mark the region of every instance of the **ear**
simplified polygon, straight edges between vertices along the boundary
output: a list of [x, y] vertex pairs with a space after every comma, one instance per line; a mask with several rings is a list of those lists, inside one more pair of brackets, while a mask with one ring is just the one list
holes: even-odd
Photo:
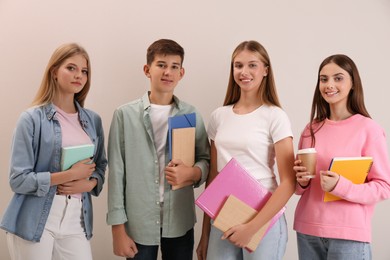
[[58, 69], [52, 69], [51, 71], [51, 75], [54, 80], [57, 81], [57, 73]]
[[180, 79], [182, 79], [185, 73], [185, 71], [184, 67], [181, 67], [180, 72]]
[[268, 74], [268, 70], [269, 66], [266, 66], [265, 68], [265, 72], [263, 76], [266, 77]]
[[147, 65], [144, 65], [143, 70], [144, 70], [144, 74], [145, 74], [147, 78], [150, 78], [150, 69], [149, 65], [145, 64]]

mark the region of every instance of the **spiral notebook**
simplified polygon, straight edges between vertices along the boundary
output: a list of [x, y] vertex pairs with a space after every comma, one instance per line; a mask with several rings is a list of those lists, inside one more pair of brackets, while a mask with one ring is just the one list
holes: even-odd
[[[362, 184], [364, 183], [371, 168], [372, 167], [373, 159], [372, 157], [336, 157], [332, 159], [329, 167], [329, 171], [334, 172], [342, 176], [351, 181], [355, 184]], [[340, 200], [342, 199], [328, 192], [325, 192], [324, 197], [324, 202], [328, 202], [333, 201]]]

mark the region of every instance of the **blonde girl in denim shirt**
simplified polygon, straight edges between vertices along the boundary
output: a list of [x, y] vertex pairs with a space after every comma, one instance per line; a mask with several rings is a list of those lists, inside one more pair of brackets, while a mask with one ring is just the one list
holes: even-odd
[[[84, 102], [90, 89], [91, 71], [89, 56], [81, 46], [72, 43], [63, 45], [56, 49], [48, 63], [41, 85], [33, 102], [33, 107], [22, 113], [18, 121], [14, 134], [11, 153], [10, 178], [10, 186], [15, 193], [3, 217], [0, 227], [6, 231], [9, 251], [12, 260], [26, 259], [33, 260], [67, 259], [78, 260], [85, 260], [92, 259], [92, 255], [89, 240], [92, 236], [92, 207], [91, 194], [97, 196], [102, 190], [107, 162], [104, 145], [104, 135], [100, 116], [84, 107]], [[69, 170], [60, 171], [61, 147], [94, 143], [95, 149], [92, 163], [87, 159], [74, 164]]]

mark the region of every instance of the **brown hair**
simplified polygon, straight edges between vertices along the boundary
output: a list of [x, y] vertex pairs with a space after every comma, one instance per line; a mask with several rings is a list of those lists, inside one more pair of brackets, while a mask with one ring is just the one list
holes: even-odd
[[147, 64], [150, 65], [154, 60], [156, 55], [176, 55], [180, 56], [181, 60], [181, 65], [183, 64], [184, 58], [184, 49], [176, 42], [172, 40], [168, 39], [161, 39], [154, 42], [148, 47], [147, 52], [146, 58], [147, 60]]
[[74, 99], [83, 107], [87, 95], [90, 89], [91, 77], [91, 69], [90, 60], [88, 55], [84, 48], [79, 45], [75, 43], [69, 43], [60, 46], [55, 50], [50, 59], [45, 70], [41, 84], [39, 89], [31, 105], [44, 105], [52, 102], [57, 93], [58, 89], [58, 85], [55, 79], [55, 73], [65, 60], [76, 55], [82, 55], [86, 59], [88, 68], [88, 76], [87, 81], [85, 85], [82, 90], [74, 95]]
[[347, 71], [351, 78], [352, 83], [352, 87], [350, 91], [348, 96], [347, 107], [348, 111], [352, 114], [360, 114], [367, 117], [371, 117], [370, 116], [364, 104], [364, 99], [363, 88], [361, 80], [357, 67], [351, 58], [345, 55], [341, 54], [338, 54], [327, 57], [319, 66], [317, 82], [313, 98], [312, 106], [311, 111], [309, 128], [312, 141], [312, 148], [315, 144], [315, 133], [321, 128], [325, 121], [325, 119], [330, 117], [330, 107], [329, 105], [322, 96], [319, 88], [320, 82], [320, 73], [323, 67], [332, 62], [344, 70]]
[[268, 69], [267, 76], [263, 78], [259, 90], [259, 95], [263, 103], [277, 106], [281, 107], [278, 97], [275, 84], [273, 72], [271, 64], [270, 59], [266, 50], [261, 44], [256, 41], [244, 41], [237, 46], [234, 51], [231, 58], [230, 73], [228, 85], [226, 94], [224, 102], [224, 106], [233, 104], [237, 102], [240, 98], [241, 93], [240, 88], [234, 79], [233, 72], [234, 74], [234, 60], [237, 55], [241, 52], [245, 50], [255, 53]]

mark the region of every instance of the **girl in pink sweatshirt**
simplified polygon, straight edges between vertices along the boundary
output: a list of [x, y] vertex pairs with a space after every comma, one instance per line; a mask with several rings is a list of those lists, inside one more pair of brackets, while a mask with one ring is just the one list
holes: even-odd
[[[316, 178], [308, 178], [309, 172], [302, 166], [300, 160], [296, 160], [294, 168], [297, 180], [296, 194], [301, 195], [295, 213], [294, 228], [297, 232], [299, 259], [303, 260], [330, 259], [335, 260], [344, 259], [372, 259], [370, 242], [371, 238], [371, 220], [376, 203], [390, 197], [390, 167], [384, 130], [375, 122], [371, 118], [365, 107], [361, 80], [356, 66], [350, 58], [344, 55], [334, 55], [324, 59], [319, 68], [318, 79], [313, 99], [310, 121], [301, 135], [298, 149], [314, 147], [317, 152]], [[373, 164], [364, 184], [355, 184], [337, 173], [327, 170], [333, 157], [358, 157], [367, 156], [373, 157]], [[342, 199], [324, 203], [325, 191], [337, 196]]]

